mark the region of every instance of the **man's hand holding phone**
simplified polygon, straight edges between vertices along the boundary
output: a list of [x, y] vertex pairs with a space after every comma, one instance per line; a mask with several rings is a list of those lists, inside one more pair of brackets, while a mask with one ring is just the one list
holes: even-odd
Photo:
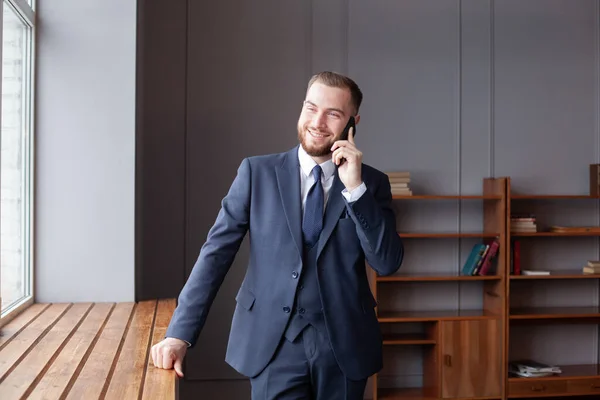
[[339, 140], [335, 142], [331, 149], [332, 153], [332, 160], [334, 164], [338, 166], [338, 174], [340, 179], [348, 191], [351, 191], [362, 184], [362, 177], [361, 170], [363, 153], [357, 149], [354, 139], [355, 128], [351, 126], [348, 129], [348, 133], [347, 140]]

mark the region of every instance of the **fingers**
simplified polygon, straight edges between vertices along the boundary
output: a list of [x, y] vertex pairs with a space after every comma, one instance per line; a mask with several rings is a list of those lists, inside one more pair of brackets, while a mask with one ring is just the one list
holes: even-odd
[[162, 354], [162, 349], [158, 348], [160, 349], [157, 349], [157, 352], [155, 366], [158, 368], [163, 368], [162, 365], [163, 365]]
[[173, 366], [173, 361], [175, 357], [173, 353], [169, 350], [166, 350], [162, 355], [162, 368], [165, 369], [171, 369]]
[[334, 151], [338, 148], [345, 147], [352, 147], [353, 145], [353, 144], [346, 140], [337, 140], [333, 145], [330, 150], [333, 151]]
[[153, 363], [156, 368], [165, 369], [174, 369], [177, 375], [181, 378], [184, 376], [183, 371], [183, 360], [185, 353], [185, 347], [182, 348], [179, 342], [167, 341], [170, 339], [166, 339], [151, 347], [151, 354]]
[[349, 159], [356, 160], [360, 159], [362, 153], [354, 148], [346, 147], [340, 147], [335, 150], [332, 154], [332, 162], [336, 165], [341, 165], [342, 159], [351, 160]]
[[183, 378], [184, 376], [182, 369], [182, 361], [180, 358], [176, 358], [174, 363], [174, 367], [175, 371], [180, 378]]
[[353, 131], [354, 133], [354, 128], [351, 127], [349, 131], [348, 140], [337, 140], [333, 145], [330, 150], [333, 151], [338, 148], [341, 147], [350, 147], [355, 148], [354, 136]]
[[340, 165], [341, 162], [344, 157], [343, 154], [343, 148], [339, 148], [335, 150], [332, 155], [332, 162], [336, 165]]

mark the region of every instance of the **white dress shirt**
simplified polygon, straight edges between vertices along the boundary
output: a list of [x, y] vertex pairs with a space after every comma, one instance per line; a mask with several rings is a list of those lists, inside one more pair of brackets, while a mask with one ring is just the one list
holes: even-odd
[[[313, 169], [317, 164], [306, 152], [301, 145], [298, 148], [298, 155], [300, 167], [302, 209], [303, 213], [308, 192], [314, 183], [314, 179], [311, 173]], [[329, 196], [330, 190], [333, 184], [334, 178], [335, 166], [331, 159], [329, 159], [323, 163], [319, 164], [322, 170], [321, 182], [324, 190], [324, 211]], [[366, 191], [366, 186], [363, 181], [361, 185], [349, 192], [345, 187], [341, 194], [351, 203], [358, 200]]]

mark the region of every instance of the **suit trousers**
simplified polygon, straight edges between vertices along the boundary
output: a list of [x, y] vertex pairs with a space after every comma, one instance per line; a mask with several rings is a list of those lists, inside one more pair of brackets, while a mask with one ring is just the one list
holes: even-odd
[[252, 393], [252, 400], [363, 400], [367, 379], [356, 381], [347, 379], [340, 369], [333, 353], [328, 337], [309, 324], [292, 342], [283, 337], [273, 358], [261, 373], [251, 379]]

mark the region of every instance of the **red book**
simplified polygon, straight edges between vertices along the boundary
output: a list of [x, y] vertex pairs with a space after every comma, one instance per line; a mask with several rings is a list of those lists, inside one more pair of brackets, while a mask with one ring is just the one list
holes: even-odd
[[515, 241], [513, 245], [513, 267], [514, 275], [521, 275], [520, 260], [520, 243], [519, 241]]

